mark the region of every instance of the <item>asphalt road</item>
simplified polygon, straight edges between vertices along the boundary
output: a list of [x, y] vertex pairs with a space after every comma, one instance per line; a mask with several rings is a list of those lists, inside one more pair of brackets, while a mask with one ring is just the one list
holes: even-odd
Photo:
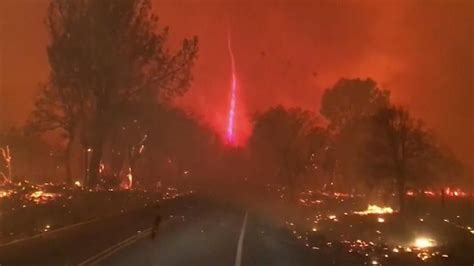
[[[109, 215], [90, 221], [75, 225], [70, 227], [49, 232], [33, 237], [11, 243], [0, 245], [0, 265], [76, 265], [110, 247], [139, 232], [144, 231], [151, 226], [156, 211], [148, 206], [134, 211]], [[170, 216], [182, 215], [191, 209], [187, 206], [191, 206], [195, 200], [191, 198], [180, 198], [182, 199], [169, 200], [162, 203], [161, 211], [167, 219]]]
[[182, 265], [233, 265], [237, 266], [264, 265], [317, 265], [312, 251], [297, 244], [288, 231], [280, 228], [257, 214], [231, 204], [216, 203], [210, 200], [193, 198], [174, 202], [163, 207], [162, 211], [164, 218], [156, 239], [152, 240], [149, 234], [149, 229], [152, 223], [154, 214], [150, 209], [139, 210], [118, 216], [109, 217], [86, 225], [46, 235], [27, 241], [0, 247], [0, 265], [138, 265], [161, 265], [165, 266]]
[[190, 216], [181, 217], [170, 223], [164, 225], [160, 228], [157, 239], [153, 240], [149, 237], [144, 237], [121, 249], [106, 255], [107, 257], [93, 262], [98, 265], [161, 265], [165, 266], [186, 265], [233, 265], [237, 266], [264, 265], [314, 265], [314, 257], [310, 250], [303, 248], [294, 241], [286, 230], [281, 229], [255, 214], [249, 213], [245, 210], [227, 205], [209, 205], [197, 207]]

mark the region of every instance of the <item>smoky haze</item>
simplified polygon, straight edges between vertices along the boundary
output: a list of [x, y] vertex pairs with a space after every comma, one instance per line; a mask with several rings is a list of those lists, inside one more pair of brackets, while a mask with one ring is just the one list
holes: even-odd
[[[472, 77], [472, 17], [473, 3], [467, 0], [463, 1], [365, 1], [319, 1], [315, 4], [311, 1], [153, 1], [153, 8], [160, 18], [161, 24], [171, 26], [171, 42], [175, 44], [186, 36], [197, 35], [200, 39], [199, 57], [194, 70], [194, 82], [188, 93], [177, 104], [196, 113], [221, 135], [225, 134], [230, 82], [230, 60], [227, 53], [226, 39], [228, 30], [232, 32], [233, 45], [239, 87], [236, 119], [236, 135], [244, 143], [251, 131], [251, 114], [279, 103], [289, 106], [298, 106], [315, 111], [319, 110], [320, 97], [325, 89], [331, 86], [341, 77], [371, 77], [383, 87], [390, 90], [394, 101], [408, 106], [415, 116], [422, 118], [435, 133], [465, 161], [472, 165], [474, 158], [474, 143], [470, 138], [474, 133], [472, 106], [474, 100]], [[31, 111], [34, 98], [38, 91], [38, 83], [47, 79], [48, 65], [45, 50], [48, 39], [44, 23], [48, 1], [26, 0], [2, 0], [1, 47], [0, 122], [2, 126], [21, 124]]]
[[123, 0], [0, 0], [0, 265], [235, 265], [365, 265], [471, 265], [474, 258], [474, 182], [474, 151], [472, 22], [473, 0]]

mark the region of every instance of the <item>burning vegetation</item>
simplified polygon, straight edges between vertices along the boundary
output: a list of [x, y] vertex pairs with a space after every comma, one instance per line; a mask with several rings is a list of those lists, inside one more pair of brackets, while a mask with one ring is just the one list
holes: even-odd
[[[423, 193], [419, 196], [411, 198], [409, 203], [414, 205], [423, 204], [424, 210], [402, 214], [390, 207], [371, 204], [363, 211], [358, 210], [367, 200], [366, 195], [353, 195], [349, 194], [342, 197], [340, 193], [329, 193], [312, 190], [300, 193], [298, 212], [290, 216], [294, 219], [286, 220], [284, 224], [286, 229], [300, 245], [309, 249], [319, 256], [333, 258], [332, 263], [343, 265], [414, 265], [422, 262], [432, 265], [457, 263], [469, 261], [473, 257], [455, 249], [456, 246], [472, 245], [472, 234], [469, 224], [473, 223], [472, 216], [466, 213], [466, 207], [458, 208], [464, 204], [472, 204], [472, 198], [453, 198], [443, 203], [452, 206], [440, 211], [441, 199], [434, 199]], [[286, 189], [268, 187], [268, 193], [277, 195]], [[460, 226], [442, 217], [450, 217], [465, 226]]]
[[439, 141], [426, 124], [407, 108], [394, 102], [389, 91], [371, 78], [341, 78], [323, 91], [320, 99], [310, 99], [319, 110], [277, 104], [254, 114], [249, 139], [240, 143], [238, 116], [242, 115], [240, 91], [261, 88], [244, 88], [237, 78], [236, 64], [238, 53], [234, 54], [229, 31], [226, 39], [230, 62], [230, 94], [226, 113], [215, 115], [225, 121], [218, 130], [209, 126], [197, 115], [180, 108], [176, 100], [192, 87], [193, 69], [198, 53], [198, 37], [184, 38], [179, 46], [169, 49], [169, 31], [154, 14], [150, 0], [97, 0], [79, 1], [51, 0], [45, 21], [50, 41], [47, 46], [49, 71], [25, 127], [0, 131], [0, 196], [0, 243], [47, 232], [113, 212], [123, 212], [148, 206], [159, 201], [176, 199], [194, 193], [226, 200], [235, 195], [239, 204], [250, 206], [246, 200], [252, 201], [262, 213], [269, 212], [272, 222], [304, 248], [331, 260], [331, 264], [411, 265], [421, 262], [437, 264], [456, 264], [473, 258], [465, 251], [474, 246], [473, 187], [472, 170]]
[[367, 210], [363, 211], [357, 211], [353, 213], [360, 215], [379, 214], [391, 214], [394, 212], [392, 208], [390, 207], [380, 207], [376, 205], [373, 205], [369, 204]]
[[80, 186], [68, 186], [64, 184], [56, 184], [50, 183], [36, 184], [26, 181], [15, 183], [7, 183], [0, 186], [0, 210], [2, 227], [0, 229], [0, 245], [16, 239], [35, 235], [93, 219], [102, 218], [108, 215], [144, 208], [162, 200], [170, 200], [190, 195], [193, 191], [184, 191], [171, 187], [150, 191], [137, 190], [89, 189], [84, 189]]

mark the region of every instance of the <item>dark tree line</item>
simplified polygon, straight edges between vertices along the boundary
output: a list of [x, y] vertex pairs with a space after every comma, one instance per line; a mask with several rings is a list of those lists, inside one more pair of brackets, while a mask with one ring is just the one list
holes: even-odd
[[[124, 175], [134, 176], [143, 184], [156, 181], [156, 172], [184, 180], [190, 176], [215, 176], [241, 168], [243, 160], [227, 153], [213, 132], [199, 123], [194, 116], [169, 106], [170, 101], [186, 92], [192, 80], [191, 70], [197, 55], [197, 38], [185, 39], [173, 53], [167, 46], [169, 31], [167, 27], [160, 27], [158, 19], [151, 11], [151, 0], [52, 0], [45, 22], [51, 38], [47, 53], [51, 70], [48, 81], [43, 84], [29, 123], [29, 129], [38, 132], [59, 130], [65, 140], [67, 182], [72, 183], [71, 162], [77, 142], [83, 156], [86, 186], [92, 187], [102, 182], [105, 175], [111, 180], [122, 180]], [[319, 110], [326, 123], [315, 113], [299, 108], [275, 107], [255, 115], [253, 132], [249, 140], [248, 150], [236, 156], [250, 156], [250, 167], [260, 179], [271, 178], [288, 186], [292, 197], [296, 196], [297, 188], [311, 185], [330, 190], [348, 188], [356, 189], [381, 187], [384, 183], [394, 184], [403, 211], [407, 187], [415, 185], [428, 185], [447, 176], [462, 176], [462, 164], [450, 153], [441, 148], [427, 129], [404, 108], [393, 104], [388, 91], [380, 88], [372, 79], [342, 79], [324, 92]]]
[[267, 175], [272, 175], [289, 188], [292, 194], [296, 193], [297, 185], [304, 179], [317, 179], [314, 183], [325, 189], [337, 189], [341, 190], [383, 187], [393, 183], [399, 196], [400, 210], [405, 210], [405, 197], [408, 186], [428, 186], [441, 183], [446, 184], [445, 180], [462, 176], [462, 164], [451, 154], [439, 146], [420, 120], [413, 118], [406, 108], [391, 104], [389, 92], [379, 88], [373, 80], [349, 79], [342, 79], [323, 93], [320, 112], [329, 124], [324, 127], [317, 123], [316, 115], [299, 108], [286, 108], [279, 106], [256, 115], [253, 132], [249, 142], [249, 146], [261, 169], [267, 169]]
[[[183, 94], [189, 87], [191, 80], [191, 68], [197, 53], [197, 38], [185, 39], [179, 49], [173, 54], [166, 45], [169, 33], [168, 28], [159, 27], [157, 16], [151, 13], [151, 0], [126, 0], [122, 1], [108, 0], [53, 0], [49, 6], [46, 23], [50, 36], [50, 44], [46, 47], [51, 70], [49, 79], [36, 103], [36, 108], [31, 119], [31, 128], [41, 131], [59, 129], [63, 131], [68, 144], [66, 149], [70, 159], [72, 143], [79, 137], [85, 153], [91, 151], [88, 167], [87, 185], [92, 186], [98, 183], [100, 166], [106, 144], [112, 136], [116, 135], [128, 122], [142, 120], [145, 108], [158, 104], [164, 104], [175, 97]], [[136, 158], [136, 144], [129, 144], [128, 159], [132, 163]], [[141, 136], [137, 136], [138, 140], [142, 141], [148, 129], [142, 128]], [[68, 180], [71, 181], [71, 171], [68, 169]]]
[[253, 133], [249, 141], [250, 146], [254, 155], [253, 159], [259, 164], [266, 165], [271, 172], [262, 173], [265, 175], [274, 175], [290, 187], [290, 192], [294, 191], [296, 179], [306, 170], [306, 165], [310, 157], [309, 154], [310, 150], [309, 148], [308, 137], [313, 126], [310, 113], [299, 109], [286, 110], [283, 106], [278, 106], [258, 115], [254, 125]]

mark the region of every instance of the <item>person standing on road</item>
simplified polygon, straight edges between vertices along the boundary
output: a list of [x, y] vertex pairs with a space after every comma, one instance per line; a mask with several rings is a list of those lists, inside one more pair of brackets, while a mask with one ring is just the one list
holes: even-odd
[[151, 237], [153, 241], [156, 237], [158, 232], [159, 226], [162, 220], [160, 213], [160, 208], [159, 204], [156, 204], [155, 211], [156, 211], [152, 227]]

